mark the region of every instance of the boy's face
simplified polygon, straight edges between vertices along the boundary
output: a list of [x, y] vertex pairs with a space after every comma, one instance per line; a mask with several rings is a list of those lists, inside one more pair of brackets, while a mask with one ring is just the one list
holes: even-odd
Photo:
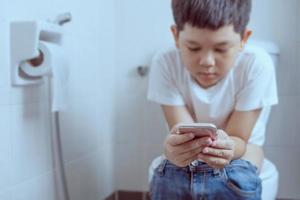
[[216, 30], [212, 30], [205, 28], [199, 28], [186, 24], [180, 32], [177, 31], [176, 26], [172, 26], [171, 28], [175, 39], [176, 45], [180, 50], [183, 63], [192, 76], [202, 88], [208, 88], [218, 83], [230, 70], [234, 65], [235, 60], [238, 54], [242, 49], [247, 40], [251, 34], [252, 31], [246, 30], [243, 39], [240, 34], [234, 31], [233, 25], [227, 25]]

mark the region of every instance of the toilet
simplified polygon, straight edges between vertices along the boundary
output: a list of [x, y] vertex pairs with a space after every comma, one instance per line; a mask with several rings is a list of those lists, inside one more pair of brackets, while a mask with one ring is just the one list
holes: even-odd
[[261, 178], [262, 182], [262, 200], [275, 200], [276, 198], [278, 188], [278, 184], [279, 178], [278, 172], [275, 166], [271, 161], [266, 158], [265, 158], [262, 165], [261, 172], [259, 176]]
[[[265, 157], [261, 170], [260, 175], [259, 175], [262, 181], [262, 200], [275, 200], [276, 198], [278, 187], [279, 178], [279, 174], [277, 170], [275, 165], [269, 160]], [[262, 48], [269, 53], [274, 63], [275, 68], [277, 67], [279, 54], [280, 53], [279, 49], [277, 45], [271, 42], [262, 40], [250, 40], [248, 46], [258, 47]], [[271, 108], [266, 112], [270, 113]], [[268, 134], [267, 130], [265, 134]]]

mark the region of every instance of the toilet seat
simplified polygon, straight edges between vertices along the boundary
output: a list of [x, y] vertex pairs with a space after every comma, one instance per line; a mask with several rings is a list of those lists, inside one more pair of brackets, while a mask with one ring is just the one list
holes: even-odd
[[262, 200], [275, 200], [276, 198], [278, 188], [279, 174], [274, 164], [269, 160], [265, 158], [263, 162], [263, 163], [259, 177], [261, 178], [262, 182]]

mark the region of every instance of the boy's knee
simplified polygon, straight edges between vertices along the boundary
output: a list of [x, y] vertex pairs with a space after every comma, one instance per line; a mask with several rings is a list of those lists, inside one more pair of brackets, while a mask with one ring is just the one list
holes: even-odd
[[261, 179], [259, 178], [256, 166], [245, 160], [239, 159], [240, 160], [235, 160], [230, 163], [224, 170], [225, 170], [225, 181], [227, 189], [233, 193], [234, 194], [247, 199], [259, 199], [261, 194], [261, 188], [262, 186]]

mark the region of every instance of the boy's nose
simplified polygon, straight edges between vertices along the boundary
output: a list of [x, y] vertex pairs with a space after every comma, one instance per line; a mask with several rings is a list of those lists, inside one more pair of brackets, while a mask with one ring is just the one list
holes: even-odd
[[215, 59], [213, 53], [209, 52], [205, 53], [203, 53], [200, 57], [200, 63], [199, 61], [200, 66], [206, 67], [210, 67], [215, 66]]

